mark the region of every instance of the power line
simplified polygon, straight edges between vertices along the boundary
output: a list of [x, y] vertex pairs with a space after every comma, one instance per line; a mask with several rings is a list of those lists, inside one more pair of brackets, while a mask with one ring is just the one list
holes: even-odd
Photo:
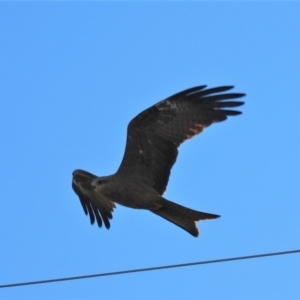
[[264, 254], [253, 255], [249, 256], [245, 256], [230, 258], [221, 259], [205, 261], [189, 263], [170, 265], [155, 267], [136, 269], [121, 271], [88, 275], [69, 277], [54, 279], [35, 281], [19, 283], [0, 285], [0, 288], [9, 288], [28, 285], [44, 284], [49, 283], [60, 282], [65, 281], [78, 280], [91, 278], [109, 276], [126, 274], [131, 273], [151, 271], [155, 271], [165, 269], [185, 267], [208, 264], [217, 263], [227, 262], [231, 261], [251, 259], [266, 257], [273, 256], [286, 255], [291, 254], [300, 253], [300, 249], [298, 250], [294, 250], [281, 252], [277, 252]]

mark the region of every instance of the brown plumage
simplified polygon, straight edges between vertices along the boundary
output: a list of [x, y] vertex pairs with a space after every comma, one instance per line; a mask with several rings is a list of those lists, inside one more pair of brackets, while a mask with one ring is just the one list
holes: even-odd
[[186, 140], [200, 133], [212, 123], [226, 120], [228, 116], [240, 115], [241, 112], [224, 108], [230, 108], [242, 105], [241, 101], [225, 101], [242, 97], [246, 94], [236, 93], [222, 93], [234, 88], [230, 86], [225, 86], [208, 89], [204, 86], [197, 86], [174, 95], [156, 104], [137, 115], [128, 125], [126, 149], [122, 162], [117, 172], [112, 176], [98, 177], [85, 171], [77, 170], [73, 172], [72, 186], [79, 198], [85, 213], [89, 215], [92, 225], [96, 220], [100, 228], [104, 222], [106, 229], [110, 227], [109, 219], [112, 219], [112, 213], [116, 203], [133, 208], [146, 209], [164, 218], [185, 230], [195, 237], [199, 234], [195, 221], [214, 219], [220, 216], [189, 209], [172, 202], [162, 197], [168, 183], [171, 169], [175, 162], [178, 154], [177, 148]]

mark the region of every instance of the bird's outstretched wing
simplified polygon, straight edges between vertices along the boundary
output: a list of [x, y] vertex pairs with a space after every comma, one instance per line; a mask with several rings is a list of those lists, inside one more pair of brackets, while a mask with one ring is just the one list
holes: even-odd
[[198, 86], [183, 91], [172, 96], [158, 103], [142, 112], [129, 122], [127, 133], [127, 140], [125, 152], [122, 162], [118, 170], [117, 175], [124, 176], [137, 176], [142, 180], [156, 189], [161, 196], [164, 192], [167, 185], [171, 169], [175, 162], [178, 154], [177, 148], [186, 140], [189, 139], [202, 132], [204, 128], [214, 123], [226, 120], [228, 116], [234, 116], [242, 113], [241, 112], [224, 108], [231, 108], [245, 104], [239, 101], [227, 101], [233, 99], [242, 97], [246, 94], [238, 93], [223, 93], [233, 88], [233, 86], [225, 86], [208, 89], [204, 86]]
[[81, 204], [86, 215], [89, 215], [91, 224], [94, 224], [95, 220], [96, 220], [99, 227], [102, 227], [103, 222], [105, 226], [108, 230], [110, 227], [110, 223], [109, 219], [112, 219], [112, 213], [115, 207], [115, 203], [108, 200], [100, 194], [95, 192], [90, 183], [96, 178], [96, 176], [88, 172], [81, 170], [77, 170], [73, 172], [73, 176], [72, 187], [74, 191], [78, 196], [80, 200]]

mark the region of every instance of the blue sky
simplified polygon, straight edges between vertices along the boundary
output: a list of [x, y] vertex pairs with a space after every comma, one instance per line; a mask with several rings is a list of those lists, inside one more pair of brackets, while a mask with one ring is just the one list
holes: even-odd
[[[116, 271], [296, 249], [300, 248], [299, 188], [300, 152], [300, 100], [299, 91], [300, 5], [296, 3], [178, 2], [129, 3], [63, 2], [38, 3], [2, 2], [0, 6], [0, 112], [0, 141], [1, 145], [0, 168], [1, 206], [0, 213], [1, 227], [0, 284], [48, 279]], [[71, 171], [80, 168], [101, 176], [114, 173], [120, 164], [125, 146], [127, 124], [136, 114], [157, 102], [184, 89], [203, 84], [210, 86], [235, 85], [234, 91], [246, 93], [243, 114], [208, 128], [203, 134], [182, 145], [177, 163], [173, 169], [165, 198], [191, 208], [221, 215], [219, 220], [198, 223], [201, 233], [197, 239], [170, 223], [148, 212], [117, 206], [109, 230], [90, 225], [71, 186]], [[299, 299], [300, 254], [177, 269], [6, 289], [0, 289], [0, 298], [7, 299]]]

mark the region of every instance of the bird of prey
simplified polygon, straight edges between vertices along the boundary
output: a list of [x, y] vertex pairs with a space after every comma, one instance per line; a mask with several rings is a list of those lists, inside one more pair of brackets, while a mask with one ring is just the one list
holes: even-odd
[[246, 94], [238, 93], [223, 93], [231, 90], [234, 86], [222, 86], [209, 89], [205, 85], [194, 87], [175, 94], [143, 111], [130, 121], [127, 130], [127, 139], [125, 153], [120, 166], [116, 173], [112, 175], [99, 177], [83, 170], [77, 170], [73, 171], [72, 187], [79, 198], [85, 214], [89, 216], [91, 224], [97, 221], [99, 228], [104, 223], [105, 227], [109, 230], [115, 203], [131, 208], [148, 210], [180, 227], [196, 238], [199, 234], [195, 221], [215, 219], [221, 216], [190, 209], [170, 201], [163, 197], [169, 178], [171, 169], [176, 161], [178, 154], [178, 148], [185, 140], [190, 139], [201, 132], [207, 127], [213, 123], [226, 120], [228, 116], [234, 116], [242, 113], [231, 109], [245, 103], [231, 100], [242, 97]]

